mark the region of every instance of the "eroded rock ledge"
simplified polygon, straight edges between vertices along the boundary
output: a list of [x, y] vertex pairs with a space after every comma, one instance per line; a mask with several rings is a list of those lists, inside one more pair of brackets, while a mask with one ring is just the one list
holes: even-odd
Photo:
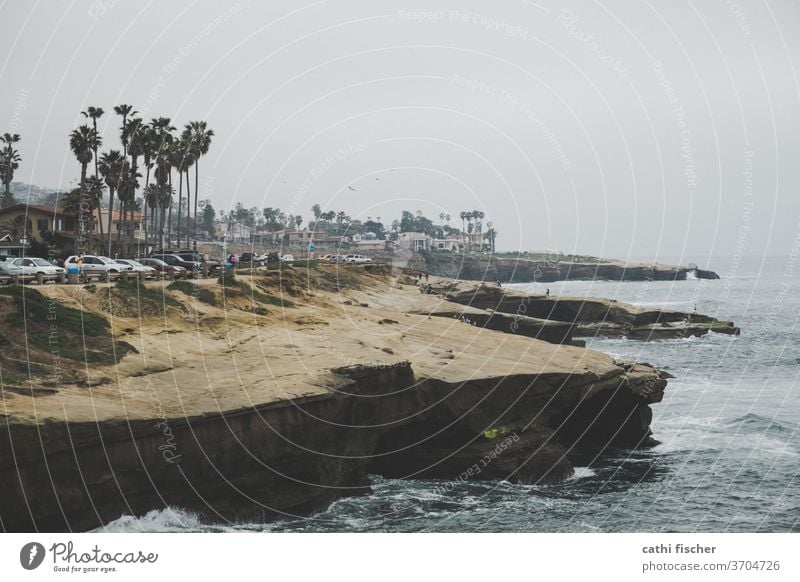
[[[490, 285], [454, 284], [442, 286], [440, 290], [447, 301], [472, 308], [466, 317], [495, 329], [506, 328], [510, 331], [549, 341], [568, 343], [574, 338], [599, 336], [618, 337], [640, 340], [676, 339], [701, 336], [711, 332], [739, 336], [740, 330], [733, 322], [718, 320], [708, 315], [656, 308], [643, 308], [609, 299], [559, 296], [548, 297], [531, 295]], [[452, 310], [442, 309], [442, 315], [449, 316]], [[486, 321], [493, 316], [496, 322]]]
[[594, 262], [561, 262], [558, 256], [536, 260], [527, 258], [499, 257], [488, 255], [469, 255], [425, 252], [415, 253], [409, 258], [408, 266], [434, 275], [457, 279], [476, 281], [494, 281], [499, 280], [505, 283], [551, 282], [567, 280], [660, 281], [685, 280], [691, 276], [701, 279], [719, 279], [718, 274], [710, 270], [661, 264], [626, 263], [614, 260], [598, 260]]
[[125, 514], [142, 514], [157, 507], [178, 506], [198, 512], [210, 520], [261, 520], [320, 511], [338, 497], [369, 492], [368, 472], [397, 478], [500, 479], [526, 483], [557, 483], [573, 473], [567, 452], [588, 443], [597, 450], [610, 446], [636, 447], [650, 438], [650, 403], [660, 401], [666, 381], [663, 375], [648, 366], [611, 363], [603, 372], [533, 374], [525, 373], [455, 382], [417, 375], [406, 361], [378, 368], [359, 366], [337, 369], [328, 381], [340, 388], [319, 396], [295, 399], [236, 410], [178, 418], [27, 424], [4, 418], [0, 432], [0, 481], [4, 484], [0, 507], [4, 531], [62, 531], [93, 528]]

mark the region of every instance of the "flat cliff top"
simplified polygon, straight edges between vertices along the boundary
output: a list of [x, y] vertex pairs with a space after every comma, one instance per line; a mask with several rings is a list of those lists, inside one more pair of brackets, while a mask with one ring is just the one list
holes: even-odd
[[[460, 308], [435, 295], [422, 294], [402, 276], [366, 275], [345, 284], [334, 266], [323, 268], [313, 282], [298, 268], [295, 273], [237, 276], [237, 286], [222, 294], [217, 280], [200, 280], [192, 293], [168, 288], [169, 282], [148, 282], [146, 286], [153, 305], [144, 305], [141, 292], [132, 304], [112, 285], [97, 285], [94, 290], [82, 287], [44, 286], [35, 288], [50, 300], [110, 319], [110, 350], [121, 341], [134, 347], [115, 364], [92, 363], [74, 366], [69, 380], [53, 380], [69, 362], [50, 362], [46, 353], [34, 353], [39, 369], [31, 384], [3, 390], [0, 413], [13, 423], [87, 422], [196, 417], [326, 395], [353, 382], [341, 369], [360, 367], [377, 373], [389, 366], [410, 362], [417, 381], [432, 378], [452, 383], [519, 375], [585, 375], [586, 381], [623, 373], [621, 368], [606, 354], [476, 327], [459, 320], [425, 315], [439, 310]], [[291, 301], [291, 306], [277, 305], [254, 311], [254, 297], [267, 290], [271, 297]], [[204, 289], [215, 297], [212, 301], [196, 291]], [[162, 294], [163, 303], [160, 308], [155, 294]]]

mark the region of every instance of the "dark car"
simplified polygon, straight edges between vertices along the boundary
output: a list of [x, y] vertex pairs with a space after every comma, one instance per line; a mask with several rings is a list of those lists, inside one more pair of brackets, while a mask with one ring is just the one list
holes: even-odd
[[196, 263], [199, 265], [198, 269], [206, 268], [210, 275], [218, 275], [221, 270], [222, 265], [217, 261], [207, 259], [204, 255], [195, 252], [190, 249], [160, 249], [152, 252], [151, 257], [159, 258], [163, 255], [174, 255], [179, 257], [183, 260], [190, 263]]
[[154, 258], [142, 258], [138, 260], [143, 265], [154, 268], [158, 273], [172, 273], [173, 278], [184, 278], [188, 276], [188, 272], [186, 268], [178, 265], [170, 265], [160, 259]]
[[197, 273], [202, 267], [201, 263], [196, 261], [187, 261], [180, 256], [173, 254], [165, 253], [163, 254], [151, 254], [150, 258], [156, 259], [160, 260], [169, 265], [182, 267], [191, 273]]
[[246, 252], [241, 254], [238, 261], [241, 265], [254, 266], [260, 266], [263, 262], [260, 256], [254, 253], [250, 252]]

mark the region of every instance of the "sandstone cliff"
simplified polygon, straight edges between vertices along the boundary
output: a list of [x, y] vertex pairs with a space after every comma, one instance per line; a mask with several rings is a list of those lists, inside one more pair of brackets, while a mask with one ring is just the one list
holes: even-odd
[[[47, 287], [23, 292], [63, 314], [78, 311], [95, 318], [106, 347], [87, 346], [102, 353], [88, 367], [65, 316], [56, 321], [55, 342], [66, 349], [56, 363], [40, 343], [35, 346], [36, 375], [3, 384], [0, 418], [0, 528], [9, 531], [89, 529], [125, 514], [138, 514], [169, 505], [192, 509], [212, 520], [263, 519], [314, 512], [341, 496], [369, 492], [369, 472], [390, 476], [445, 479], [506, 479], [529, 483], [558, 482], [571, 474], [570, 454], [576, 448], [635, 447], [650, 440], [650, 404], [661, 400], [667, 377], [650, 366], [619, 362], [601, 353], [470, 324], [459, 318], [432, 317], [430, 313], [460, 307], [441, 296], [422, 294], [400, 274], [378, 265], [362, 268], [322, 267], [305, 271], [262, 272], [228, 282], [223, 289], [215, 280], [177, 285], [155, 282], [143, 286]], [[41, 324], [39, 312], [24, 315], [30, 325]], [[556, 322], [551, 339], [555, 341], [565, 328]], [[18, 333], [13, 341], [18, 347], [31, 342]], [[2, 335], [11, 335], [6, 319]]]

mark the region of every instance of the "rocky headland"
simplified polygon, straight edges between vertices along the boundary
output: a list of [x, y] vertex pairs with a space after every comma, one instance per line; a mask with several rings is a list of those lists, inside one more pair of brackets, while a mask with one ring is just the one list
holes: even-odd
[[410, 253], [403, 259], [409, 267], [438, 276], [464, 280], [481, 281], [499, 281], [506, 283], [550, 282], [570, 280], [657, 281], [685, 280], [691, 277], [702, 279], [718, 279], [719, 275], [712, 271], [690, 266], [677, 266], [658, 263], [629, 263], [608, 259], [566, 259], [556, 254], [544, 254], [540, 257], [500, 257], [489, 254], [457, 254], [441, 252]]
[[162, 282], [13, 288], [0, 291], [0, 341], [4, 349], [0, 420], [0, 529], [7, 531], [62, 531], [91, 529], [125, 514], [137, 515], [170, 505], [192, 510], [213, 521], [263, 520], [318, 511], [342, 496], [369, 493], [369, 474], [442, 480], [501, 479], [531, 484], [558, 483], [573, 474], [570, 456], [579, 451], [600, 454], [608, 447], [639, 447], [652, 442], [650, 405], [662, 399], [668, 376], [646, 364], [626, 362], [574, 345], [588, 331], [635, 336], [646, 327], [680, 323], [687, 314], [639, 309], [610, 302], [527, 297], [491, 286], [432, 279], [433, 293], [421, 293], [408, 273], [383, 265], [318, 267], [259, 271], [224, 281]]

